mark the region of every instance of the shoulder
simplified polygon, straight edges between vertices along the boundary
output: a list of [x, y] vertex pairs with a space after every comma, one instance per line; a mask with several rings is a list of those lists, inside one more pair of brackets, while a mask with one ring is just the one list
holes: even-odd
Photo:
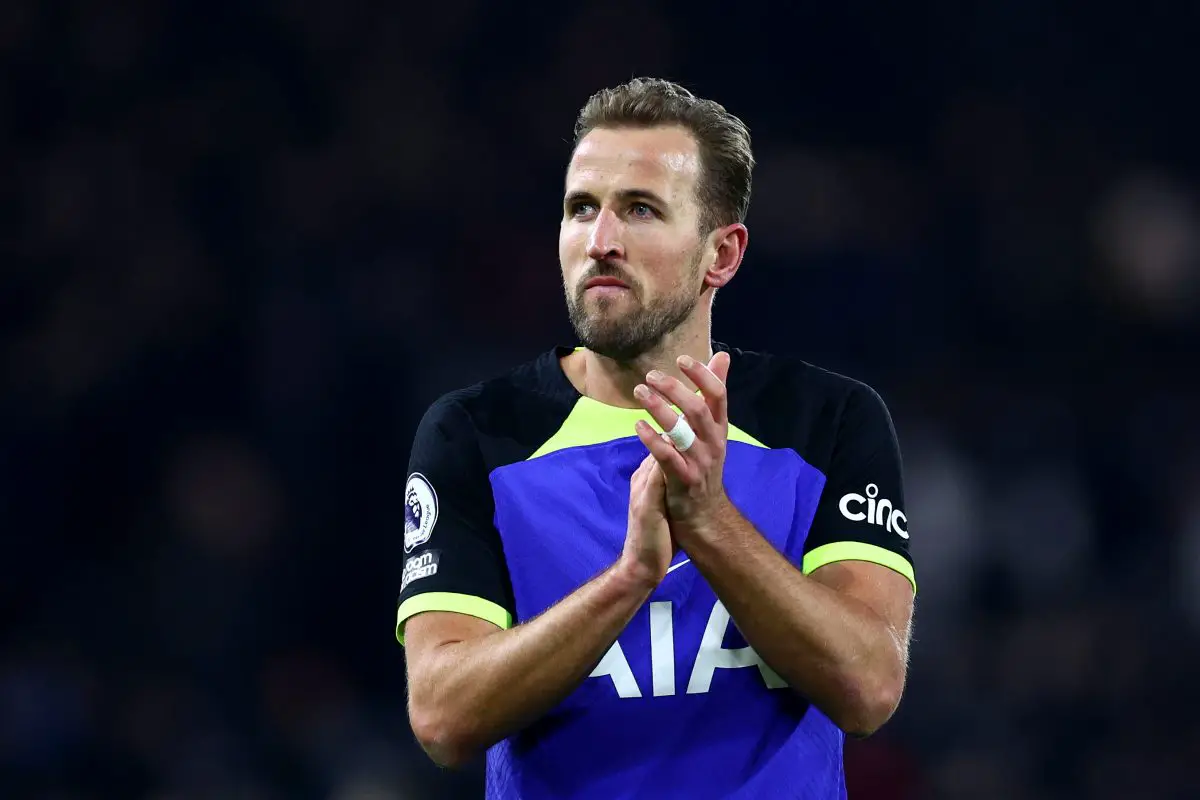
[[573, 390], [557, 364], [561, 348], [555, 348], [517, 365], [503, 373], [448, 392], [435, 399], [427, 409], [425, 417], [450, 418], [460, 422], [466, 421], [482, 433], [493, 432], [504, 428], [520, 418], [550, 406], [572, 404], [574, 399], [570, 396]]
[[[562, 348], [554, 348], [493, 377], [450, 391], [438, 397], [427, 407], [418, 429], [418, 439], [426, 438], [430, 432], [437, 432], [443, 441], [473, 439], [489, 457], [485, 461], [505, 460], [506, 454], [512, 458], [525, 457], [519, 454], [527, 449], [531, 452], [555, 431], [569, 413], [576, 399], [574, 390], [563, 374], [558, 362]], [[495, 454], [498, 445], [505, 454]]]
[[836, 444], [847, 438], [893, 436], [890, 414], [880, 393], [867, 382], [814, 364], [796, 355], [722, 347], [731, 353], [729, 387], [730, 421], [743, 427], [769, 446], [793, 449], [811, 463], [828, 463]]
[[791, 415], [803, 410], [819, 415], [840, 417], [846, 410], [856, 410], [866, 406], [884, 405], [882, 398], [875, 388], [864, 381], [818, 366], [796, 355], [765, 352], [722, 346], [731, 353], [729, 388], [731, 398], [740, 393], [753, 399], [760, 409], [767, 412], [774, 410]]

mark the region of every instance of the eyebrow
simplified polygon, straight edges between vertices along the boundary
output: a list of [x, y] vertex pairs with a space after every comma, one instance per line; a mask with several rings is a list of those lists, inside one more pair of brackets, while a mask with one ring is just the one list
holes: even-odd
[[[634, 188], [617, 191], [617, 199], [626, 202], [634, 200], [645, 200], [664, 209], [668, 206], [664, 199], [651, 190], [639, 188]], [[576, 202], [596, 199], [591, 193], [583, 190], [576, 190], [568, 193], [564, 199], [564, 206], [568, 206]]]

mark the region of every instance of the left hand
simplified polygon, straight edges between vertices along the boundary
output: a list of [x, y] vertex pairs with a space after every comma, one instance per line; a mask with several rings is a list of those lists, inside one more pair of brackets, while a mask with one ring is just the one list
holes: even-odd
[[707, 366], [684, 355], [676, 360], [679, 368], [701, 392], [697, 395], [676, 378], [651, 372], [647, 376], [646, 383], [635, 388], [635, 396], [664, 431], [672, 430], [680, 415], [671, 406], [679, 407], [695, 434], [695, 442], [684, 452], [680, 452], [666, 436], [657, 432], [647, 422], [639, 420], [636, 424], [637, 435], [657, 461], [665, 476], [667, 510], [674, 527], [693, 528], [707, 520], [727, 499], [723, 484], [723, 473], [729, 425], [726, 386], [730, 362], [729, 353], [717, 352]]

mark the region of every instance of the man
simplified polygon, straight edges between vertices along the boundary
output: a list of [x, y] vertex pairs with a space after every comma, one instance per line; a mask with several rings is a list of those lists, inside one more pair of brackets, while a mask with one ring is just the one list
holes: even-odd
[[442, 765], [460, 765], [486, 750], [489, 798], [844, 798], [843, 734], [869, 735], [893, 714], [903, 689], [915, 584], [907, 543], [899, 450], [887, 408], [868, 386], [799, 361], [727, 348], [710, 340], [712, 297], [736, 275], [747, 245], [746, 216], [753, 163], [748, 130], [720, 106], [667, 81], [639, 79], [593, 96], [581, 111], [567, 174], [559, 250], [568, 308], [582, 347], [557, 348], [495, 380], [451, 393], [431, 405], [415, 436], [406, 491], [405, 559], [396, 632], [407, 651], [411, 727], [428, 754]]

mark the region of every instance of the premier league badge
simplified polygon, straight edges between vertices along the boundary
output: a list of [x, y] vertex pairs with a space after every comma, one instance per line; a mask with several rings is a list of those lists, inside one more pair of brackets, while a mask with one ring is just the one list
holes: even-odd
[[405, 491], [405, 527], [404, 546], [406, 554], [429, 540], [437, 518], [438, 508], [437, 495], [429, 480], [419, 473], [413, 473], [408, 480]]

